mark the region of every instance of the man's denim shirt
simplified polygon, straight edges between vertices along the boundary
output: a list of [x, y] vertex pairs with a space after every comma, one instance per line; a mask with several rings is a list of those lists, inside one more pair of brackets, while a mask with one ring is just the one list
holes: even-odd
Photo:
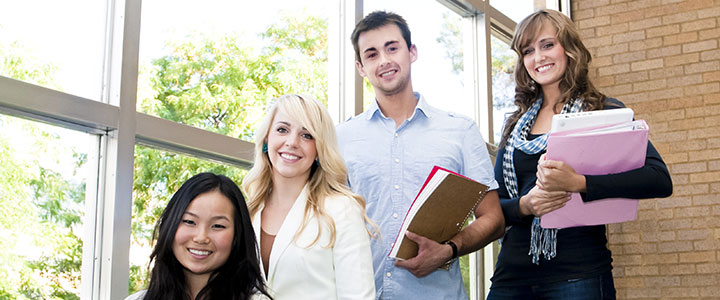
[[[498, 185], [494, 178], [492, 166], [485, 143], [475, 122], [467, 117], [439, 110], [428, 105], [422, 96], [416, 92], [418, 103], [412, 116], [397, 128], [393, 120], [383, 115], [376, 101], [363, 113], [337, 126], [338, 141], [348, 169], [348, 183], [354, 192], [365, 198], [368, 216], [380, 227], [381, 237], [371, 242], [378, 299], [467, 299], [457, 259], [451, 266], [449, 271], [437, 270], [422, 278], [417, 278], [405, 268], [394, 267], [394, 259], [387, 256], [397, 236], [409, 207], [434, 165], [440, 166], [476, 180], [489, 186], [491, 190], [497, 189]], [[447, 199], [449, 206], [453, 199]]]

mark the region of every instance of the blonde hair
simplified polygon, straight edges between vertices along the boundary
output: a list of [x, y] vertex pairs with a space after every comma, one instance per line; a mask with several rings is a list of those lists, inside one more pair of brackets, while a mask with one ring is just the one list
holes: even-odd
[[[308, 180], [309, 192], [307, 199], [307, 204], [302, 224], [295, 234], [293, 241], [302, 233], [313, 215], [318, 218], [318, 236], [310, 243], [309, 247], [318, 242], [322, 228], [321, 224], [326, 224], [330, 232], [330, 241], [327, 247], [334, 247], [336, 236], [335, 223], [325, 210], [325, 201], [333, 196], [342, 196], [354, 199], [361, 209], [364, 221], [372, 227], [377, 228], [365, 213], [365, 202], [363, 198], [350, 190], [347, 185], [347, 169], [338, 147], [335, 130], [332, 119], [323, 104], [310, 96], [289, 94], [281, 96], [275, 99], [273, 104], [268, 110], [265, 117], [256, 130], [255, 137], [255, 156], [253, 165], [243, 181], [242, 187], [248, 199], [248, 208], [251, 216], [258, 212], [260, 207], [268, 198], [273, 185], [272, 178], [272, 167], [267, 154], [262, 151], [263, 146], [266, 142], [270, 127], [276, 113], [280, 110], [307, 130], [314, 137], [317, 154], [318, 166], [311, 172]], [[366, 227], [368, 233], [372, 236], [376, 229], [372, 231]]]
[[592, 59], [590, 52], [584, 45], [572, 20], [565, 15], [555, 10], [543, 9], [530, 14], [518, 24], [510, 47], [515, 51], [518, 57], [514, 72], [516, 86], [515, 93], [515, 105], [519, 108], [508, 118], [504, 131], [501, 146], [503, 146], [520, 117], [527, 111], [532, 104], [542, 94], [542, 87], [535, 83], [532, 79], [525, 68], [523, 51], [541, 31], [544, 26], [552, 26], [557, 31], [557, 39], [564, 49], [568, 60], [567, 67], [559, 83], [560, 99], [556, 105], [561, 106], [575, 97], [583, 98], [584, 110], [598, 110], [603, 108], [603, 102], [606, 96], [597, 90], [589, 79], [588, 72], [589, 64]]

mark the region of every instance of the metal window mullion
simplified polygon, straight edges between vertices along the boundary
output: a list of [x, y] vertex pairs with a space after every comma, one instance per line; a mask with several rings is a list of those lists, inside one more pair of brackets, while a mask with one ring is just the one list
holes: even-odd
[[43, 87], [13, 79], [0, 76], [0, 111], [6, 114], [33, 120], [61, 127], [93, 134], [103, 134], [110, 129], [114, 129], [117, 125], [117, 116], [118, 108], [113, 106]]
[[108, 45], [106, 55], [104, 99], [108, 102], [119, 106], [118, 129], [107, 134], [106, 146], [103, 187], [104, 191], [103, 195], [100, 249], [100, 266], [99, 299], [122, 299], [127, 296], [129, 277], [129, 258], [133, 170], [136, 127], [136, 108], [141, 0], [119, 0], [110, 2]]
[[102, 201], [101, 203], [102, 188], [101, 181], [103, 178], [101, 174], [104, 174], [104, 155], [99, 154], [104, 153], [103, 140], [106, 136], [96, 135], [88, 136], [89, 149], [87, 162], [92, 164], [88, 166], [85, 194], [85, 214], [83, 222], [84, 230], [82, 253], [81, 278], [81, 299], [99, 299], [97, 286], [99, 285], [99, 262], [100, 252], [96, 242], [100, 240], [101, 234], [99, 227], [101, 223]]
[[202, 158], [230, 164], [249, 169], [252, 163], [254, 152], [254, 143], [223, 135], [186, 125], [138, 112], [135, 117], [136, 125], [136, 143]]
[[486, 141], [493, 144], [493, 134], [492, 130], [493, 126], [492, 113], [492, 70], [490, 42], [491, 28], [490, 18], [485, 14], [479, 14], [474, 17], [473, 35], [474, 39], [473, 45], [475, 48], [472, 53], [475, 57], [475, 62], [473, 70], [475, 81], [475, 95], [476, 105], [475, 116], [478, 121], [481, 132]]
[[[471, 95], [474, 105], [477, 106], [479, 99], [477, 84], [477, 64], [478, 56], [476, 52], [477, 43], [476, 24], [476, 15], [465, 18], [465, 26], [463, 38], [464, 42], [463, 46], [465, 55], [463, 56], [465, 69], [465, 82], [471, 84], [465, 84], [466, 94]], [[477, 264], [481, 257], [480, 253], [477, 251], [469, 254], [469, 296], [470, 300], [477, 300], [481, 296], [482, 284], [479, 271], [483, 269]], [[473, 113], [474, 120], [479, 123], [478, 115]]]
[[[465, 38], [465, 53], [471, 54], [465, 56], [466, 76], [466, 82], [474, 83], [466, 86], [473, 97], [475, 105], [475, 119], [485, 140], [491, 143], [493, 142], [492, 125], [492, 93], [491, 89], [492, 83], [490, 41], [490, 18], [484, 13], [479, 13], [469, 18]], [[470, 255], [470, 300], [485, 299], [489, 285], [489, 279], [492, 273], [488, 274], [487, 269], [492, 270], [493, 264], [488, 265], [486, 257], [492, 256], [492, 249], [487, 247]], [[483, 7], [481, 11], [487, 11], [487, 7]]]
[[350, 37], [355, 25], [363, 16], [363, 0], [342, 0], [335, 2], [335, 11], [330, 17], [329, 40], [329, 83], [328, 106], [335, 123], [340, 123], [349, 118], [363, 112], [363, 79], [356, 71], [354, 49], [350, 41]]

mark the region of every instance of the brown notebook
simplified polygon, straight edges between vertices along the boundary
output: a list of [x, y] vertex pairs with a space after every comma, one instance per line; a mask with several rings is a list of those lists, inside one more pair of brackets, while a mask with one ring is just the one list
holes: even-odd
[[398, 259], [408, 259], [417, 255], [418, 248], [417, 244], [405, 236], [407, 230], [438, 242], [444, 242], [456, 235], [462, 228], [469, 217], [488, 191], [488, 186], [456, 173], [437, 166], [435, 166], [430, 173], [423, 186], [418, 193], [405, 218], [389, 256]]

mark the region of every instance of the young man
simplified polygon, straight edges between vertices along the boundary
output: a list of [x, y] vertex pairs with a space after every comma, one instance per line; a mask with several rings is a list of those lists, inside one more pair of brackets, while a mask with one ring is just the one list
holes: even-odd
[[[411, 65], [417, 58], [417, 48], [411, 43], [410, 32], [404, 19], [397, 14], [379, 11], [371, 13], [357, 24], [352, 35], [352, 41], [356, 54], [356, 66], [359, 73], [368, 79], [375, 91], [376, 101], [363, 113], [338, 126], [338, 137], [341, 149], [348, 166], [348, 180], [352, 190], [366, 198], [368, 215], [380, 228], [382, 238], [371, 241], [377, 296], [382, 299], [467, 299], [457, 259], [451, 263], [449, 271], [438, 268], [454, 258], [477, 250], [501, 236], [504, 229], [504, 220], [499, 204], [492, 167], [484, 141], [477, 126], [471, 119], [439, 110], [428, 105], [421, 95], [413, 92], [411, 77]], [[420, 244], [417, 257], [397, 262], [388, 255], [410, 205], [435, 164], [477, 180], [489, 186], [491, 190], [474, 212], [477, 220], [465, 228], [444, 245], [409, 232], [407, 237]], [[452, 205], [454, 199], [447, 199], [448, 205]]]

